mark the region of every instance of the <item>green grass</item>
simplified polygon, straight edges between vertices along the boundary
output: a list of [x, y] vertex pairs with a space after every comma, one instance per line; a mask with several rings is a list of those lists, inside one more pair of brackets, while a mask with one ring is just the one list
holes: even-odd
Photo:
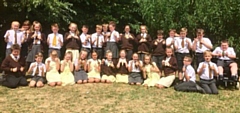
[[94, 112], [107, 113], [117, 112], [115, 113], [126, 112], [137, 112], [154, 113], [158, 112], [163, 113], [170, 113], [177, 112], [184, 113], [188, 112], [193, 113], [214, 113], [239, 112], [238, 104], [240, 100], [240, 94], [238, 90], [220, 90], [220, 95], [204, 95], [197, 93], [192, 93], [176, 92], [172, 87], [167, 89], [160, 90], [155, 88], [147, 88], [140, 86], [130, 86], [126, 84], [104, 84], [100, 83], [98, 84], [91, 84], [77, 85], [61, 87], [52, 87], [46, 86], [42, 88], [36, 88], [22, 87], [15, 89], [10, 89], [0, 86], [0, 112], [7, 113], [9, 112], [14, 113], [41, 112], [48, 113], [68, 113], [72, 112], [75, 113], [90, 113]]

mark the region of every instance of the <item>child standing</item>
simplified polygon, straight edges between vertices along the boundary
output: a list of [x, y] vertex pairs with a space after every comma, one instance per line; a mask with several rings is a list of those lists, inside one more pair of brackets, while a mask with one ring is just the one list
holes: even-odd
[[145, 79], [143, 85], [147, 87], [154, 86], [155, 86], [157, 82], [160, 78], [159, 73], [160, 72], [155, 62], [151, 62], [151, 57], [150, 55], [146, 55], [144, 56], [143, 71], [143, 78]]
[[101, 65], [102, 69], [102, 75], [103, 73], [101, 80], [102, 83], [110, 83], [115, 82], [116, 78], [115, 79], [116, 72], [116, 68], [115, 64], [113, 60], [113, 53], [111, 51], [107, 51], [106, 54], [106, 60], [103, 59], [102, 62], [102, 67]]
[[30, 67], [29, 68], [28, 73], [32, 73], [33, 78], [31, 80], [29, 86], [32, 87], [43, 87], [44, 85], [44, 78], [42, 77], [45, 77], [46, 69], [45, 65], [46, 64], [42, 63], [43, 57], [42, 53], [38, 53], [35, 57], [36, 62], [31, 63]]
[[100, 78], [101, 66], [101, 60], [99, 60], [97, 59], [98, 55], [96, 51], [93, 51], [92, 54], [92, 59], [90, 59], [87, 61], [88, 77], [88, 82], [91, 83], [95, 83], [93, 82], [97, 83], [100, 82], [101, 76]]
[[90, 53], [91, 51], [91, 41], [92, 43], [91, 39], [91, 35], [87, 34], [88, 33], [88, 29], [89, 29], [87, 25], [83, 25], [82, 28], [82, 35], [81, 33], [80, 38], [82, 45], [82, 49], [86, 50], [89, 54], [88, 54], [87, 58], [90, 59], [91, 55]]
[[166, 40], [166, 46], [168, 47], [172, 47], [170, 48], [176, 49], [174, 47], [175, 41], [176, 41], [178, 37], [174, 37], [176, 36], [176, 30], [174, 29], [170, 29], [169, 32], [169, 36]]
[[177, 61], [174, 55], [173, 54], [173, 49], [171, 47], [167, 47], [166, 50], [166, 56], [162, 62], [162, 68], [164, 73], [164, 77], [160, 78], [161, 79], [157, 82], [156, 87], [160, 88], [161, 89], [166, 87], [166, 88], [170, 87], [175, 79], [175, 77], [177, 69]]
[[91, 41], [93, 42], [91, 42], [93, 50], [97, 52], [98, 56], [98, 59], [102, 59], [103, 53], [102, 49], [103, 50], [104, 37], [101, 32], [102, 30], [102, 26], [100, 25], [96, 25], [96, 33], [92, 34], [91, 37]]
[[121, 50], [120, 53], [120, 58], [118, 60], [117, 66], [116, 66], [118, 71], [116, 75], [116, 82], [128, 83], [128, 60], [126, 58], [126, 54], [125, 50]]
[[81, 50], [80, 54], [79, 59], [75, 60], [74, 65], [75, 65], [75, 69], [74, 74], [75, 82], [78, 84], [87, 83], [88, 77], [86, 72], [87, 70], [87, 53], [88, 55], [87, 51], [83, 50]]
[[141, 85], [143, 81], [143, 78], [141, 74], [143, 64], [142, 61], [139, 60], [138, 55], [137, 53], [134, 53], [132, 57], [133, 60], [129, 61], [128, 66], [128, 70], [130, 74], [129, 75], [129, 79], [128, 77], [129, 83], [129, 84], [134, 85], [134, 84], [139, 85]]
[[49, 58], [46, 59], [45, 62], [47, 72], [46, 73], [46, 78], [48, 82], [49, 85], [52, 86], [61, 86], [62, 83], [61, 80], [59, 72], [58, 73], [60, 66], [60, 61], [58, 57], [57, 51], [53, 50], [50, 55]]
[[29, 36], [30, 32], [30, 28], [31, 24], [29, 20], [26, 20], [25, 22], [24, 20], [21, 30], [23, 33], [22, 43], [21, 48], [21, 54], [20, 52], [21, 56], [27, 57], [28, 51], [28, 47], [27, 40]]
[[212, 55], [211, 51], [205, 51], [204, 53], [204, 57], [205, 61], [200, 63], [197, 70], [198, 74], [200, 77], [200, 83], [202, 87], [208, 95], [209, 94], [218, 94], [218, 90], [216, 86], [216, 81], [213, 77], [218, 75], [218, 71], [217, 66], [215, 63], [211, 62]]
[[62, 86], [71, 85], [72, 85], [76, 82], [74, 82], [74, 77], [72, 73], [73, 71], [73, 67], [74, 69], [73, 64], [71, 60], [72, 58], [72, 54], [71, 52], [67, 52], [66, 54], [65, 52], [64, 60], [61, 61], [61, 67], [60, 69], [61, 73], [60, 75], [62, 83]]
[[128, 25], [126, 25], [124, 30], [125, 32], [125, 34], [121, 35], [121, 45], [122, 43], [121, 49], [126, 51], [126, 57], [128, 61], [131, 60], [132, 55], [134, 50], [133, 51], [135, 44], [136, 46], [135, 42], [135, 38], [134, 35], [130, 33], [130, 26]]

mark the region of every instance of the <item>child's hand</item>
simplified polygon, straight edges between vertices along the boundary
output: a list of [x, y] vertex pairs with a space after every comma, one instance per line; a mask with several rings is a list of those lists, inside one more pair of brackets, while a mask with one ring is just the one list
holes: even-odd
[[222, 52], [219, 52], [218, 55], [218, 57], [222, 57]]
[[226, 51], [224, 55], [228, 57], [228, 52]]
[[211, 66], [210, 67], [211, 70], [215, 70], [215, 68], [213, 65]]
[[206, 68], [206, 65], [204, 63], [202, 66], [202, 69]]
[[10, 35], [10, 33], [8, 31], [6, 37], [9, 37]]
[[24, 67], [21, 67], [20, 70], [22, 73], [24, 71]]
[[102, 59], [102, 64], [104, 64], [105, 60], [106, 59]]
[[12, 72], [17, 72], [17, 67], [16, 67], [12, 69]]
[[39, 34], [37, 38], [40, 40], [42, 40], [41, 34], [40, 36]]
[[201, 42], [199, 43], [202, 43], [203, 45], [204, 41], [203, 39], [199, 41]]
[[51, 61], [49, 60], [47, 60], [47, 64], [50, 64]]
[[157, 45], [159, 43], [156, 41], [155, 40], [154, 45]]
[[44, 70], [44, 69], [41, 65], [40, 69], [42, 73]]
[[162, 43], [165, 44], [166, 44], [166, 41], [164, 39]]
[[185, 72], [186, 70], [186, 66], [183, 66], [182, 71]]
[[165, 66], [165, 60], [162, 60], [162, 65]]
[[72, 36], [69, 34], [67, 37], [67, 39], [71, 38]]

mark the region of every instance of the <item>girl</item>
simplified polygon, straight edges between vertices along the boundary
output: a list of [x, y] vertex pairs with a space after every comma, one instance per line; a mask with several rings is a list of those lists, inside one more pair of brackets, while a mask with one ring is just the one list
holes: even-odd
[[101, 76], [100, 78], [101, 67], [100, 66], [101, 60], [99, 60], [97, 59], [98, 55], [96, 51], [93, 51], [92, 54], [92, 59], [89, 59], [87, 62], [88, 76], [88, 82], [91, 83], [95, 83], [93, 82], [97, 83], [101, 81], [100, 80]]
[[57, 51], [53, 50], [50, 55], [50, 57], [45, 60], [46, 70], [47, 70], [46, 74], [46, 78], [47, 80], [49, 85], [52, 86], [61, 86], [62, 82], [61, 84], [61, 80], [60, 75], [58, 71], [60, 67], [60, 61], [58, 57]]
[[46, 39], [44, 34], [42, 33], [41, 32], [42, 28], [40, 23], [39, 22], [35, 22], [33, 25], [33, 30], [30, 34], [28, 39], [27, 40], [29, 47], [29, 52], [26, 59], [26, 62], [30, 63], [35, 61], [35, 55], [40, 52], [44, 53], [43, 52], [44, 48], [46, 44]]
[[79, 37], [79, 31], [77, 26], [78, 25], [74, 23], [70, 23], [69, 28], [70, 31], [66, 33], [65, 32], [64, 38], [64, 42], [66, 46], [66, 52], [70, 51], [71, 53], [72, 51], [72, 61], [76, 59], [78, 59], [79, 55], [79, 49], [81, 49], [81, 41]]
[[135, 46], [135, 40], [134, 42], [135, 38], [134, 35], [130, 33], [130, 27], [131, 26], [127, 25], [125, 27], [125, 34], [121, 35], [121, 39], [122, 47], [120, 47], [124, 50], [126, 50], [126, 56], [127, 60], [130, 60], [132, 56], [133, 52], [134, 44]]
[[143, 78], [145, 79], [143, 85], [147, 87], [154, 86], [155, 86], [155, 85], [159, 79], [160, 77], [158, 73], [160, 72], [155, 62], [151, 62], [151, 57], [150, 55], [146, 55], [144, 56], [143, 71]]
[[126, 57], [126, 53], [125, 50], [121, 50], [120, 53], [120, 57], [118, 61], [117, 66], [116, 66], [118, 70], [116, 77], [116, 82], [128, 83], [128, 65]]
[[102, 69], [103, 72], [101, 73], [103, 74], [101, 80], [102, 83], [111, 83], [115, 81], [116, 80], [115, 77], [116, 71], [115, 73], [116, 69], [115, 71], [116, 68], [114, 64], [113, 60], [112, 56], [113, 58], [113, 53], [110, 51], [106, 51], [106, 60], [103, 59], [102, 62], [102, 67], [101, 65]]
[[22, 56], [26, 57], [28, 52], [28, 47], [27, 40], [29, 36], [30, 32], [30, 27], [31, 25], [29, 20], [26, 20], [25, 22], [24, 20], [21, 30], [23, 32], [22, 45], [21, 50], [21, 54], [20, 52], [21, 56]]
[[137, 53], [134, 53], [132, 57], [133, 60], [129, 61], [128, 67], [128, 71], [130, 72], [129, 76], [128, 80], [129, 78], [129, 84], [134, 85], [134, 84], [138, 85], [142, 85], [141, 84], [143, 81], [142, 74], [141, 76], [142, 66], [143, 65], [142, 61], [139, 60], [138, 55]]
[[173, 48], [169, 47], [167, 47], [166, 50], [166, 56], [162, 62], [162, 68], [164, 73], [164, 77], [163, 77], [157, 82], [156, 87], [160, 88], [161, 90], [161, 88], [170, 87], [175, 79], [176, 72], [178, 68], [177, 65], [177, 61], [173, 54]]
[[110, 34], [110, 32], [108, 30], [108, 24], [102, 24], [102, 34], [104, 37], [103, 49], [104, 51], [101, 57], [104, 58], [106, 53], [105, 51], [106, 49], [106, 42], [108, 41]]
[[74, 77], [72, 73], [74, 66], [73, 68], [73, 64], [71, 60], [72, 58], [72, 53], [70, 52], [66, 52], [64, 58], [65, 59], [61, 61], [61, 67], [60, 69], [61, 73], [60, 75], [62, 83], [62, 86], [71, 85], [72, 85], [76, 82], [74, 82]]
[[87, 53], [88, 55], [87, 51], [83, 50], [81, 50], [79, 59], [76, 60], [74, 64], [75, 64], [75, 69], [74, 74], [75, 82], [78, 84], [87, 83], [87, 72], [86, 74], [87, 68], [87, 61], [86, 57], [87, 59]]

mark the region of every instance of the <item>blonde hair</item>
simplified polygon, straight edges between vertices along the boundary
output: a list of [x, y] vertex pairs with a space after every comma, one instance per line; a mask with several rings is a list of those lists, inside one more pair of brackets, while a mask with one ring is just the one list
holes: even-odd
[[187, 28], [183, 27], [184, 28], [181, 28], [180, 32], [185, 32], [186, 34], [188, 30], [187, 29]]
[[34, 27], [37, 25], [39, 25], [40, 29], [39, 31], [43, 30], [42, 29], [41, 23], [37, 21], [34, 21], [32, 27], [31, 26], [31, 31], [34, 32], [35, 31]]
[[78, 27], [76, 23], [70, 23], [69, 28], [70, 30], [70, 27], [74, 25], [75, 27], [76, 25], [76, 29], [75, 33], [78, 37], [80, 33], [80, 31], [79, 33]]
[[102, 30], [102, 26], [100, 25], [96, 25], [96, 29], [101, 30]]
[[17, 21], [12, 21], [11, 25], [11, 29], [13, 29], [13, 26], [16, 25], [20, 26], [20, 23]]
[[111, 53], [113, 53], [109, 50], [107, 50], [105, 56], [106, 56]]
[[146, 31], [147, 34], [148, 30], [147, 32], [147, 26], [145, 25], [140, 25], [140, 29], [144, 27]]
[[208, 50], [204, 51], [203, 55], [205, 56], [208, 55], [212, 56], [212, 52]]

